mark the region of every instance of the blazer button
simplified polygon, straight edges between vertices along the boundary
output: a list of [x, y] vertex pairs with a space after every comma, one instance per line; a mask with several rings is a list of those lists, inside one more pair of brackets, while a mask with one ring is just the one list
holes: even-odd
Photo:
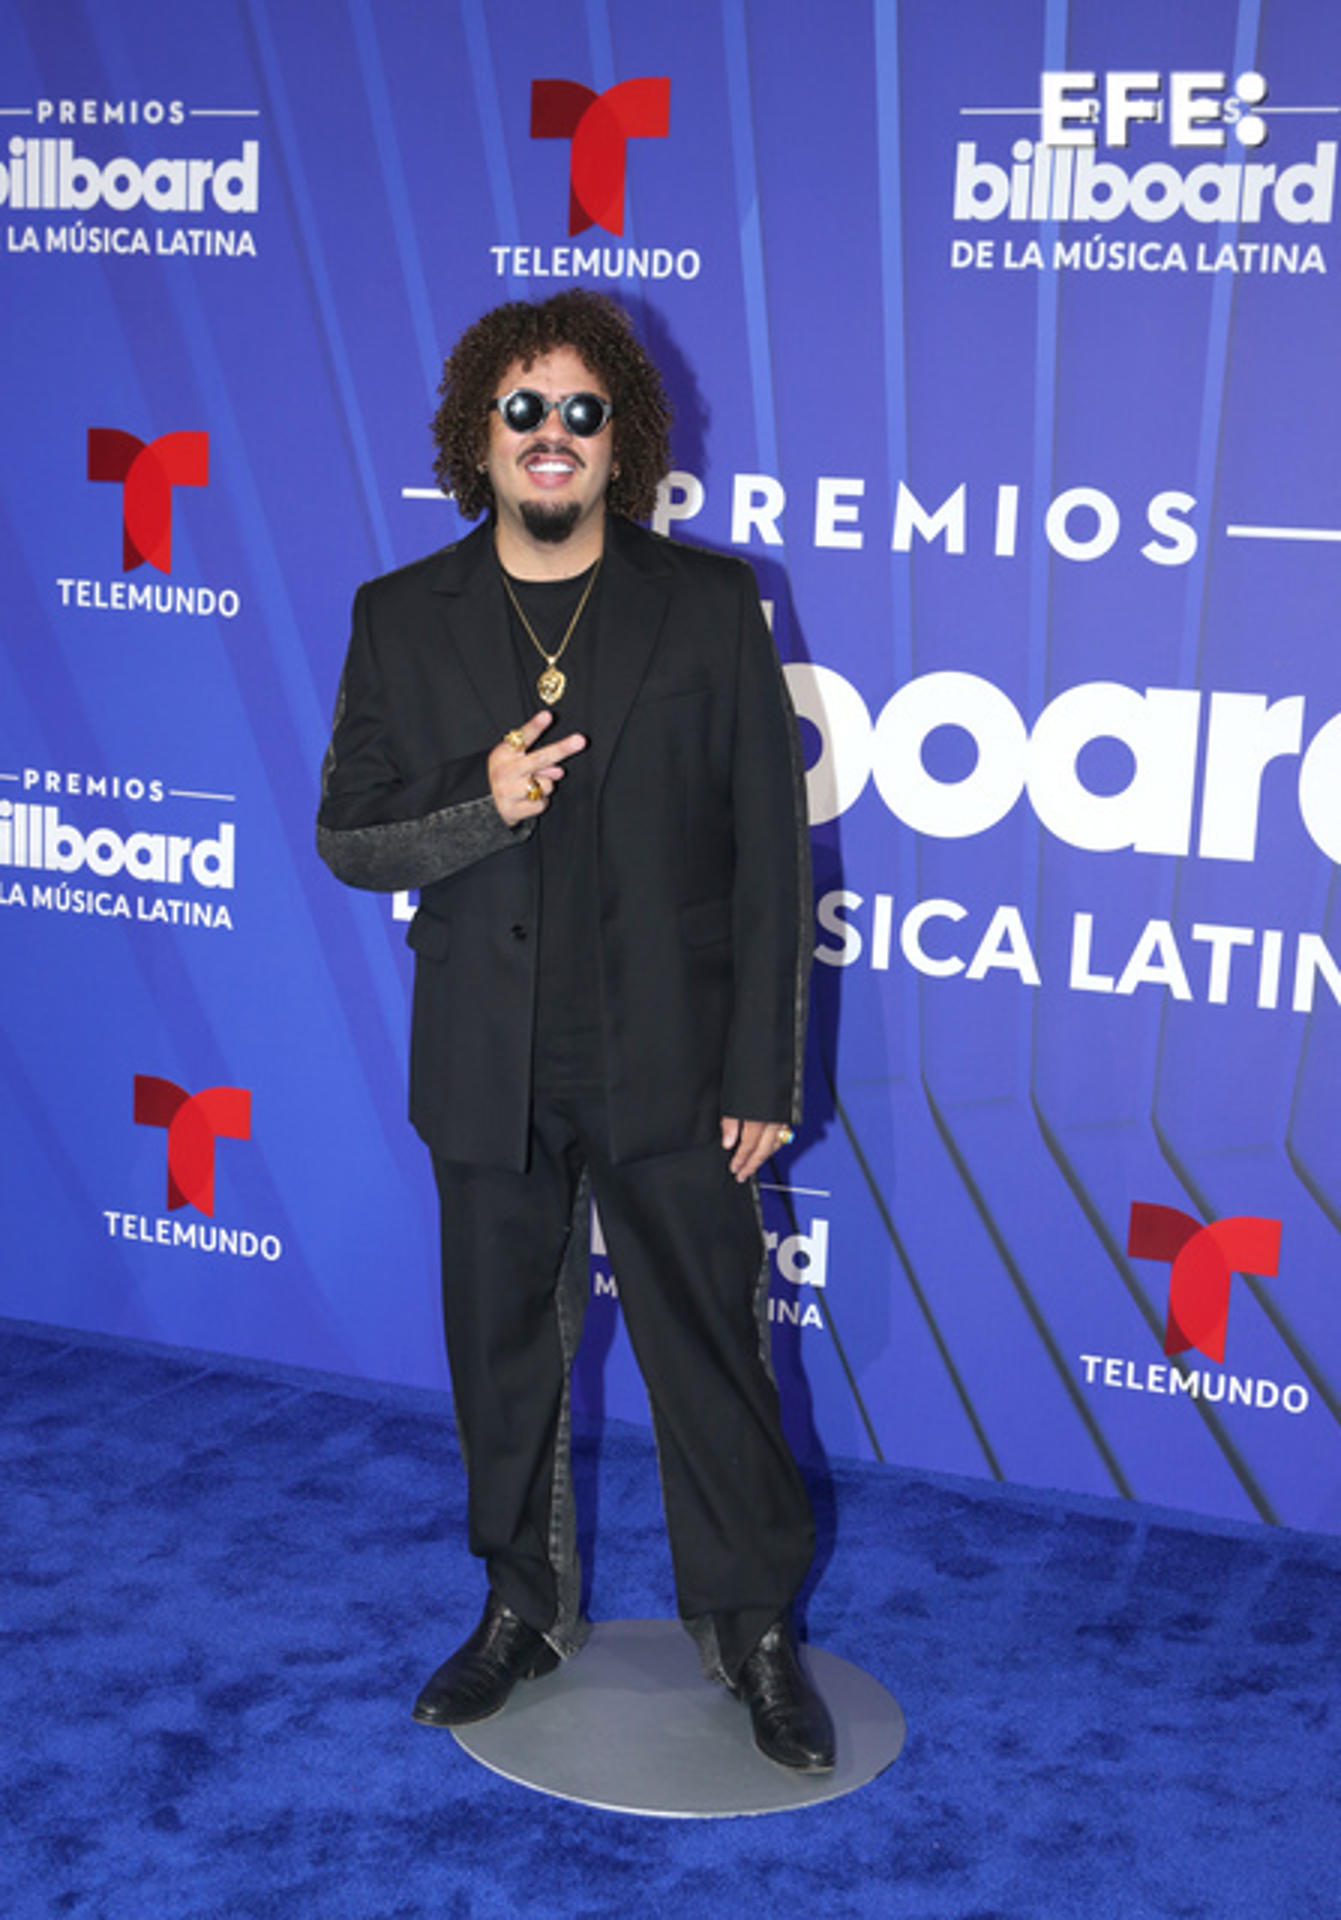
[[527, 928], [522, 923], [516, 923], [511, 926], [510, 931], [511, 935], [515, 940], [524, 941], [527, 937]]

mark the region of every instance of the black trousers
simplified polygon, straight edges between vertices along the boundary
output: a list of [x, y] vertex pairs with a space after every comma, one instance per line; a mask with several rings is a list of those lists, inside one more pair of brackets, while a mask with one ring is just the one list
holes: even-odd
[[777, 1392], [767, 1354], [762, 1235], [754, 1186], [735, 1183], [719, 1145], [612, 1165], [604, 1099], [598, 1092], [539, 1092], [533, 1107], [530, 1166], [525, 1174], [434, 1159], [442, 1216], [444, 1318], [455, 1405], [469, 1481], [469, 1540], [499, 1597], [566, 1655], [583, 1638], [569, 1452], [569, 1377], [588, 1289], [588, 1194], [594, 1192], [632, 1345], [649, 1393], [679, 1610], [712, 1674], [733, 1680], [749, 1650], [795, 1596], [814, 1553], [814, 1530], [808, 1499], [782, 1430]]

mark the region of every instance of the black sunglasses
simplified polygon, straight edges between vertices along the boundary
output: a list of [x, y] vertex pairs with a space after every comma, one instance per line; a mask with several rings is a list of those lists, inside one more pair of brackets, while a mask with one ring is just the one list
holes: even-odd
[[575, 437], [588, 438], [597, 435], [611, 418], [614, 410], [611, 402], [591, 392], [577, 392], [556, 400], [547, 400], [537, 390], [518, 388], [490, 402], [490, 409], [497, 409], [505, 425], [518, 434], [534, 432], [556, 409], [566, 431]]

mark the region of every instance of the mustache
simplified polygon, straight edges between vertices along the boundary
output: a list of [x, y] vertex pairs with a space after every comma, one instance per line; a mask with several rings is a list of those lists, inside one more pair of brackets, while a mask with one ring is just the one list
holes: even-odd
[[585, 468], [585, 461], [578, 450], [570, 442], [542, 440], [531, 443], [517, 456], [517, 464], [523, 465], [535, 456], [560, 456], [570, 460], [578, 466]]

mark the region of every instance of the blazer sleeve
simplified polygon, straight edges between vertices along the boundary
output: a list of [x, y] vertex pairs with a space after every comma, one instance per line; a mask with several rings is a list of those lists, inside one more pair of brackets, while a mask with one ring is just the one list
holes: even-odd
[[338, 695], [331, 739], [324, 759], [316, 836], [318, 853], [339, 879], [356, 888], [393, 891], [422, 887], [529, 837], [534, 830], [533, 819], [511, 829], [498, 813], [489, 787], [487, 755], [482, 752], [443, 762], [426, 774], [406, 779], [398, 762], [396, 716], [379, 656], [365, 584], [355, 596], [352, 636]]
[[742, 565], [732, 792], [735, 856], [733, 904], [734, 1001], [722, 1087], [722, 1112], [740, 1118], [801, 1123], [802, 1081], [813, 935], [809, 837], [803, 763], [797, 726], [781, 665], [763, 614], [752, 572]]

